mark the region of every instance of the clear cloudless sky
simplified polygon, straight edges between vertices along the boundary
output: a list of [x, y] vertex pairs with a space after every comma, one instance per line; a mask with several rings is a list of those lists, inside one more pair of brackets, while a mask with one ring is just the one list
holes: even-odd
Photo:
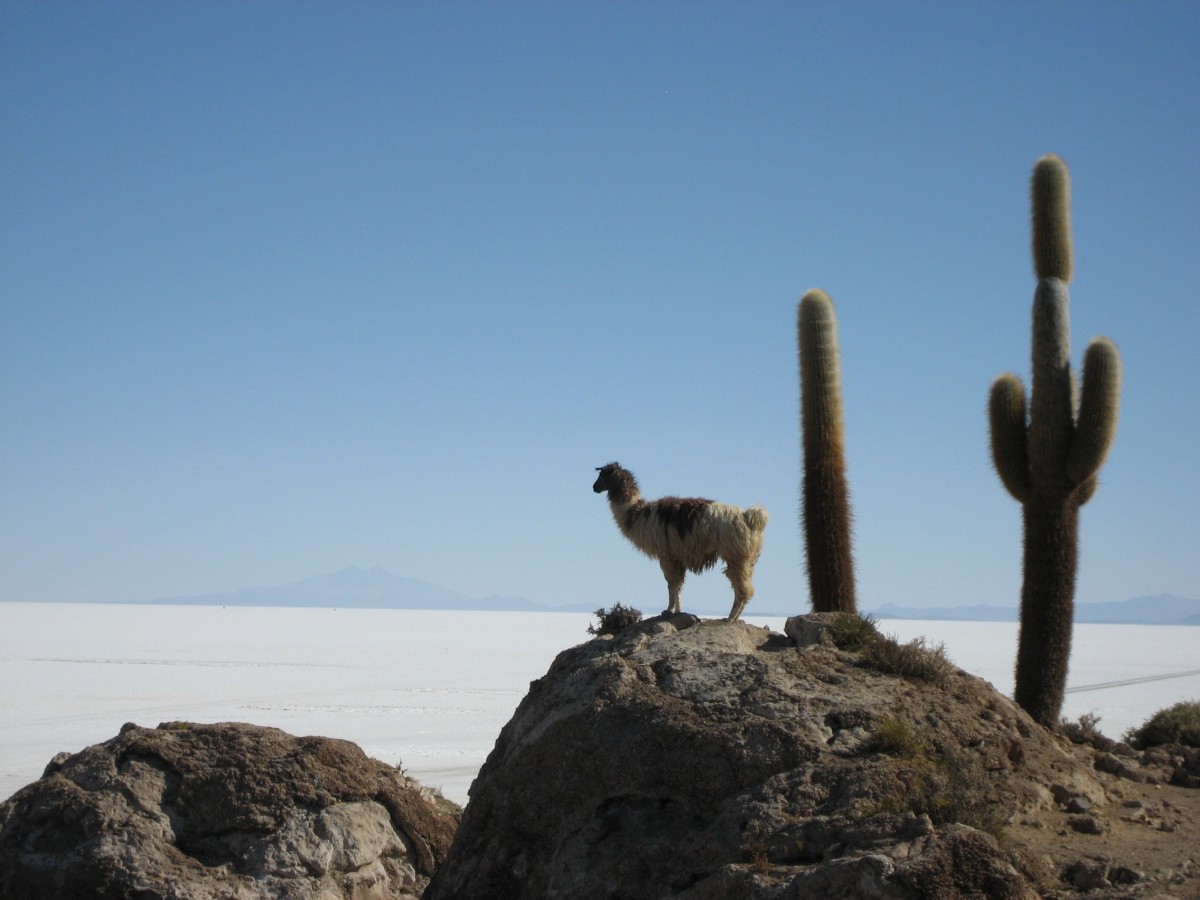
[[[1073, 360], [1101, 333], [1117, 341], [1126, 367], [1119, 431], [1096, 497], [1082, 510], [1079, 602], [1105, 602], [1164, 592], [1200, 597], [1200, 4], [1193, 2], [361, 2], [3, 2], [0, 27], [0, 601], [135, 600], [285, 583], [354, 565], [375, 566], [474, 595], [521, 595], [539, 602], [662, 607], [667, 594], [657, 566], [626, 544], [592, 485], [595, 467], [616, 458], [638, 475], [646, 495], [701, 495], [772, 513], [756, 581], [760, 608], [807, 608], [801, 538], [796, 301], [813, 286], [829, 292], [838, 310], [860, 605], [1016, 604], [1020, 588], [1021, 514], [990, 467], [985, 400], [993, 377], [1009, 369], [1029, 379], [1031, 295], [1028, 177], [1037, 158], [1054, 151], [1070, 165], [1077, 277], [1071, 284]], [[689, 579], [684, 608], [726, 610], [729, 584], [716, 572]]]

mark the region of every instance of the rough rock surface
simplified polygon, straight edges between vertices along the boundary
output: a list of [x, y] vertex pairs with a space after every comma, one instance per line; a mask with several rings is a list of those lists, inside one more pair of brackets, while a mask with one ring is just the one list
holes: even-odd
[[277, 729], [241, 724], [204, 725], [168, 722], [153, 730], [127, 724], [117, 737], [73, 755], [59, 754], [42, 777], [0, 805], [0, 896], [8, 900], [68, 898], [182, 898], [201, 900], [212, 898], [357, 898], [418, 898], [447, 851], [460, 815], [457, 806], [381, 762], [370, 759], [353, 743], [317, 737], [295, 737]]
[[[517, 898], [684, 898], [694, 900], [725, 898], [1028, 898], [1040, 896], [1185, 897], [1195, 883], [1177, 869], [1159, 877], [1109, 852], [1123, 786], [1147, 787], [1095, 769], [1091, 752], [1043, 729], [985, 682], [948, 665], [935, 681], [889, 674], [864, 654], [837, 649], [820, 615], [789, 623], [790, 638], [740, 623], [706, 622], [683, 615], [650, 620], [563, 652], [531, 690], [503, 731], [477, 779], [449, 856], [430, 883], [425, 900]], [[1193, 839], [1181, 836], [1168, 849], [1183, 860], [1196, 855]], [[1071, 828], [1067, 819], [1096, 816], [1100, 827]], [[1175, 822], [1195, 834], [1194, 806], [1189, 820]]]

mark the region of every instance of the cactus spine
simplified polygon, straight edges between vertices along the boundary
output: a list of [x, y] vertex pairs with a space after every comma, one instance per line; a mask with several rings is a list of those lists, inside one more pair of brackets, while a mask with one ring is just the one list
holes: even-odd
[[1096, 489], [1096, 475], [1110, 449], [1116, 428], [1121, 374], [1120, 356], [1111, 341], [1099, 337], [1087, 348], [1078, 409], [1069, 360], [1068, 282], [1072, 275], [1068, 172], [1062, 160], [1050, 154], [1037, 162], [1032, 179], [1033, 258], [1038, 281], [1032, 312], [1032, 394], [1026, 411], [1025, 389], [1018, 377], [1008, 372], [993, 382], [988, 405], [993, 463], [1007, 491], [1023, 505], [1024, 553], [1015, 696], [1017, 703], [1044, 726], [1055, 726], [1060, 718], [1071, 646], [1078, 545], [1078, 513]]
[[801, 386], [803, 458], [802, 521], [804, 530], [811, 605], [814, 612], [842, 611], [856, 613], [855, 582], [851, 540], [851, 515], [844, 452], [845, 446], [836, 322], [832, 300], [818, 289], [805, 294], [798, 307], [798, 344]]

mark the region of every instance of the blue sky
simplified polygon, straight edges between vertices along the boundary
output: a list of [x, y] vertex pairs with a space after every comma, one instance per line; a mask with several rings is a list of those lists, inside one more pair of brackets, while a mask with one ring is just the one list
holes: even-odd
[[[475, 595], [521, 595], [540, 602], [662, 607], [667, 594], [657, 567], [626, 544], [591, 486], [595, 467], [615, 458], [637, 473], [648, 497], [671, 493], [768, 506], [772, 517], [756, 579], [760, 608], [807, 607], [797, 509], [800, 477], [795, 302], [812, 286], [833, 296], [839, 319], [860, 605], [1016, 604], [1020, 581], [1020, 512], [990, 468], [985, 406], [991, 379], [1007, 369], [1028, 377], [1031, 294], [1028, 175], [1039, 155], [1058, 152], [1072, 169], [1076, 276], [1071, 286], [1073, 357], [1100, 333], [1118, 342], [1126, 370], [1119, 433], [1096, 496], [1083, 512], [1079, 601], [1103, 602], [1162, 592], [1200, 597], [1200, 252], [1200, 7], [1193, 3], [606, 3], [7, 2], [0, 20], [0, 600], [136, 600], [282, 583], [353, 565], [376, 566]], [[728, 583], [717, 572], [688, 580], [684, 608], [727, 610]]]

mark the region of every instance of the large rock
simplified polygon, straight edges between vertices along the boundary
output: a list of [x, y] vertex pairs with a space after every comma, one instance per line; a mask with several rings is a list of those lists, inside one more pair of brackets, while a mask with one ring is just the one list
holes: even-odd
[[0, 804], [0, 895], [8, 900], [103, 898], [187, 898], [193, 900], [224, 898], [357, 898], [418, 898], [446, 853], [457, 824], [459, 808], [385, 764], [368, 758], [352, 743], [320, 737], [294, 737], [280, 730], [241, 724], [204, 725], [171, 722], [152, 730], [126, 724], [119, 736], [74, 755], [56, 756], [43, 777]]
[[[1006, 823], [1054, 806], [1055, 794], [1099, 798], [1104, 794], [1089, 768], [990, 685], [947, 664], [927, 678], [890, 674], [863, 654], [837, 649], [820, 618], [788, 628], [803, 642], [753, 627], [682, 617], [653, 619], [562, 653], [524, 699], [480, 772], [449, 856], [428, 887], [425, 900], [520, 898], [689, 898], [801, 898], [1032, 897], [1049, 872], [1038, 855], [1003, 850], [992, 835]], [[920, 649], [899, 648], [919, 663]]]

